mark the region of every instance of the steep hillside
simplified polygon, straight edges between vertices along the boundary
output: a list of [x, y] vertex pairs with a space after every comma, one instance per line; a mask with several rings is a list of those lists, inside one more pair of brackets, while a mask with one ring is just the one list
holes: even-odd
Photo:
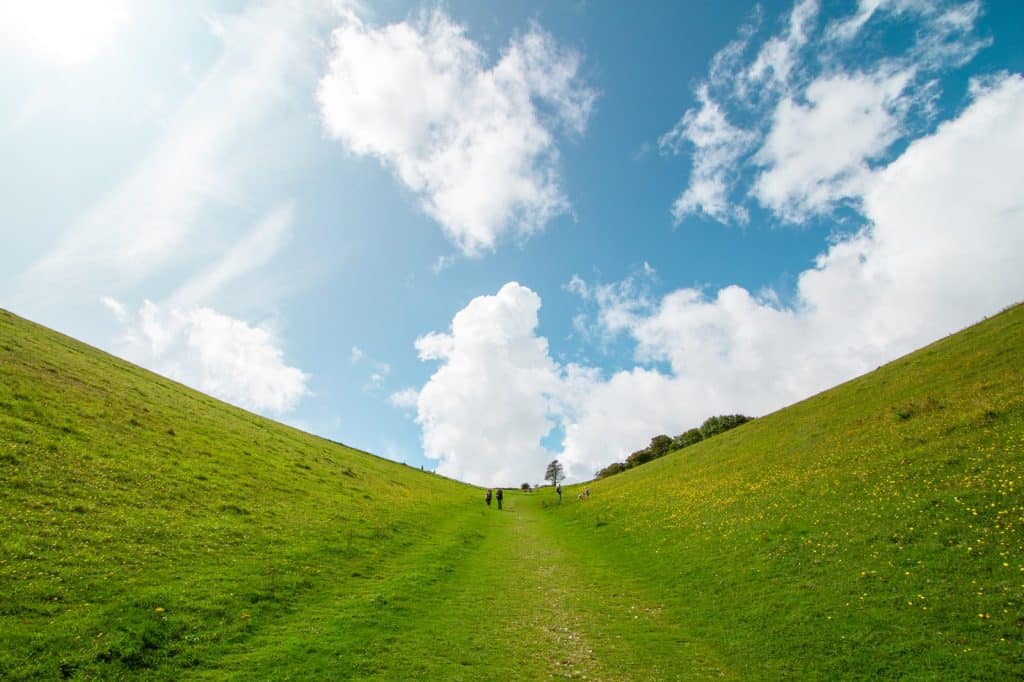
[[577, 542], [581, 556], [601, 557], [637, 578], [659, 605], [659, 619], [689, 624], [692, 637], [717, 651], [734, 673], [751, 678], [842, 678], [1007, 679], [1024, 677], [1024, 307], [1018, 306], [867, 375], [704, 442], [616, 476], [590, 484], [591, 498], [547, 510]]
[[[438, 556], [463, 548], [473, 488], [335, 444], [237, 409], [0, 310], [0, 678], [118, 675], [134, 672], [175, 677], [185, 668], [235, 670], [249, 657], [293, 655], [299, 646], [311, 668], [337, 663], [376, 632], [355, 632], [375, 620], [375, 598], [412, 565], [429, 581]], [[328, 663], [318, 659], [315, 611], [326, 602], [348, 614], [351, 631], [333, 631]]]
[[506, 495], [504, 510], [484, 507], [479, 490], [331, 443], [236, 409], [6, 313], [0, 314], [0, 678], [281, 679], [566, 679], [621, 680], [754, 679], [1012, 679], [1024, 675], [1024, 309], [1018, 306], [854, 381], [627, 472], [589, 484], [592, 496], [579, 502], [571, 488], [560, 505], [550, 489]]

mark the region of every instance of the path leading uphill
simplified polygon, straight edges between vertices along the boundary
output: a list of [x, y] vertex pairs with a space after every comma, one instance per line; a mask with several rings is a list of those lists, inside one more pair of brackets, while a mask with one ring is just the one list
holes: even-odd
[[368, 679], [391, 679], [411, 672], [424, 679], [529, 679], [662, 680], [728, 677], [727, 672], [678, 625], [663, 617], [660, 605], [645, 595], [642, 586], [607, 562], [575, 543], [553, 522], [550, 511], [543, 508], [541, 494], [508, 496], [504, 511], [482, 507], [474, 522], [479, 540], [453, 566], [446, 579], [434, 584], [409, 605], [403, 627]]

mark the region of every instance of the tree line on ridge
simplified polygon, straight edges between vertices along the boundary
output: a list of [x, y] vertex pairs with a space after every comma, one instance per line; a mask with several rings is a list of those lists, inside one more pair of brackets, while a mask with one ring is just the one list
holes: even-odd
[[648, 447], [633, 452], [622, 462], [615, 462], [597, 471], [595, 475], [597, 479], [605, 478], [661, 457], [670, 452], [684, 448], [736, 427], [753, 419], [741, 414], [712, 416], [706, 419], [700, 427], [692, 428], [674, 437], [659, 435], [653, 437]]

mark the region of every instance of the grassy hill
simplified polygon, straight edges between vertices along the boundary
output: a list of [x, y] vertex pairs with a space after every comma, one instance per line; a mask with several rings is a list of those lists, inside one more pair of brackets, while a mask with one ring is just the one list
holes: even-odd
[[357, 668], [362, 657], [356, 647], [378, 628], [378, 602], [416, 570], [416, 579], [429, 582], [478, 521], [467, 518], [476, 489], [312, 436], [230, 406], [0, 310], [0, 677], [116, 676], [134, 671], [175, 676], [190, 668], [238, 670], [261, 661], [265, 671], [278, 659], [286, 666], [299, 649], [312, 670], [325, 664], [312, 634], [322, 605], [331, 603], [351, 617], [326, 647], [332, 663]]
[[592, 498], [557, 509], [558, 522], [584, 552], [616, 562], [617, 570], [637, 577], [660, 609], [658, 618], [688, 623], [691, 637], [715, 649], [725, 668], [749, 678], [817, 678], [1019, 679], [1024, 676], [1024, 307], [1017, 307], [845, 384], [699, 444], [591, 485]]
[[856, 380], [666, 457], [590, 485], [592, 497], [578, 502], [571, 487], [560, 505], [550, 489], [507, 496], [504, 511], [484, 507], [479, 490], [334, 444], [237, 409], [0, 311], [0, 678], [291, 679], [589, 679], [593, 680], [778, 679], [1013, 679], [1024, 675], [1024, 308], [1018, 306]]

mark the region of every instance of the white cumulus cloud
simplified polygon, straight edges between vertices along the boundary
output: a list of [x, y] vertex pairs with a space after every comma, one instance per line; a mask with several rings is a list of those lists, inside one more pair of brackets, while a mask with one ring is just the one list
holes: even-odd
[[310, 375], [286, 363], [279, 343], [270, 329], [227, 316], [207, 307], [180, 309], [145, 301], [135, 316], [128, 314], [123, 305], [111, 299], [104, 301], [123, 325], [123, 333], [117, 344], [119, 352], [128, 359], [152, 370], [243, 408], [268, 415], [281, 415], [290, 411], [307, 394]]
[[[844, 381], [1024, 299], [1024, 281], [1019, 268], [1024, 249], [1024, 171], [1017, 160], [1024, 154], [1024, 77], [1010, 76], [973, 87], [977, 100], [956, 119], [943, 124], [935, 134], [914, 141], [903, 154], [878, 173], [864, 195], [863, 208], [869, 226], [832, 244], [799, 279], [795, 304], [784, 308], [769, 297], [758, 297], [735, 285], [710, 294], [687, 288], [668, 293], [651, 309], [644, 305], [614, 319], [615, 329], [625, 329], [635, 341], [638, 362], [668, 361], [668, 373], [641, 368], [617, 373], [585, 395], [563, 443], [565, 459], [601, 465], [623, 457], [657, 433], [675, 433], [717, 413], [763, 414]], [[609, 301], [620, 312], [623, 300]]]
[[[1020, 262], [1024, 252], [1024, 175], [1024, 77], [1013, 75], [974, 83], [974, 102], [958, 117], [941, 125], [934, 134], [915, 140], [897, 159], [873, 175], [861, 203], [867, 226], [832, 243], [799, 278], [794, 304], [782, 307], [770, 291], [758, 296], [737, 285], [711, 292], [686, 287], [653, 299], [636, 274], [616, 284], [587, 283], [576, 276], [565, 288], [596, 308], [594, 324], [612, 334], [626, 334], [634, 343], [637, 366], [605, 377], [596, 369], [556, 363], [550, 356], [546, 340], [536, 335], [541, 298], [524, 286], [509, 282], [494, 296], [479, 296], [455, 316], [450, 332], [426, 334], [416, 342], [421, 358], [442, 364], [418, 394], [417, 409], [427, 455], [441, 461], [440, 471], [473, 481], [504, 483], [535, 478], [546, 462], [558, 456], [576, 481], [646, 445], [657, 433], [675, 435], [715, 414], [741, 412], [757, 417], [842, 382], [1024, 299]], [[562, 450], [543, 444], [556, 425], [563, 429]], [[394, 403], [412, 406], [415, 391], [408, 388]]]
[[[442, 364], [419, 391], [417, 421], [421, 425], [423, 449], [428, 458], [439, 460], [438, 472], [477, 483], [506, 485], [536, 479], [553, 456], [540, 442], [555, 426], [554, 414], [563, 389], [559, 366], [549, 357], [547, 341], [535, 335], [541, 301], [537, 294], [516, 282], [509, 282], [494, 295], [477, 297], [454, 316], [449, 333], [431, 333], [416, 342], [423, 360], [439, 360]], [[411, 401], [413, 393], [406, 391], [396, 400]]]
[[583, 133], [596, 95], [579, 77], [580, 55], [557, 44], [551, 36], [536, 26], [507, 45], [498, 62], [488, 68], [485, 52], [465, 35], [465, 28], [437, 10], [421, 14], [417, 20], [377, 28], [366, 25], [351, 12], [333, 34], [334, 50], [317, 92], [325, 130], [354, 154], [375, 157], [419, 198], [423, 210], [441, 225], [449, 239], [466, 255], [492, 251], [504, 233], [527, 235], [543, 228], [550, 219], [568, 210], [569, 203], [559, 184], [557, 133]]
[[824, 212], [841, 198], [861, 196], [872, 173], [868, 161], [880, 157], [900, 135], [901, 113], [907, 106], [901, 96], [911, 77], [911, 73], [904, 71], [899, 73], [841, 74], [817, 79], [809, 85], [804, 93], [806, 106], [788, 97], [779, 102], [774, 113], [771, 129], [755, 157], [755, 161], [767, 167], [757, 178], [752, 191], [762, 204], [790, 220], [799, 221], [808, 213]]

